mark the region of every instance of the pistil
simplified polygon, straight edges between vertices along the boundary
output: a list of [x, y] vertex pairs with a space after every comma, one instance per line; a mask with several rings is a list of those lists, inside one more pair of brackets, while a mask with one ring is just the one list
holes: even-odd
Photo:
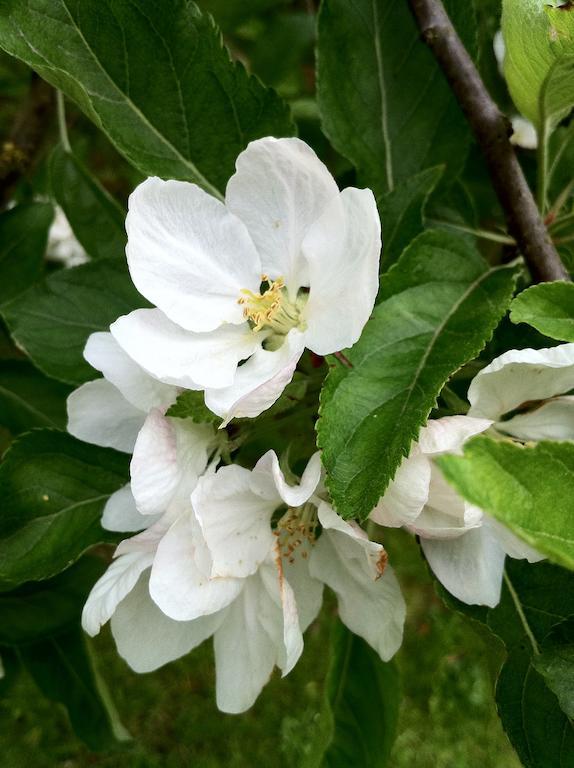
[[270, 330], [273, 335], [286, 336], [292, 328], [302, 327], [301, 312], [304, 301], [298, 298], [293, 303], [290, 299], [282, 276], [272, 281], [266, 275], [262, 275], [261, 280], [263, 290], [259, 295], [247, 289], [240, 291], [243, 295], [238, 299], [238, 303], [243, 306], [243, 313], [254, 331]]

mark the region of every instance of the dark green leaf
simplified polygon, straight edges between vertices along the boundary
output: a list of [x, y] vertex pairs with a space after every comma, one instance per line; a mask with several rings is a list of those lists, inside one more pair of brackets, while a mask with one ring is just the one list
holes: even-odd
[[9, 0], [0, 5], [0, 46], [35, 69], [42, 77], [73, 99], [106, 134], [130, 163], [147, 175], [190, 180], [217, 195], [233, 172], [236, 156], [251, 140], [268, 135], [292, 135], [293, 128], [287, 108], [280, 98], [256, 79], [247, 75], [241, 64], [232, 63], [210, 16], [202, 14], [191, 0], [173, 0], [168, 5], [151, 0], [140, 0], [136, 3], [119, 0]]
[[43, 272], [44, 256], [46, 248], [49, 229], [53, 219], [53, 209], [51, 205], [40, 203], [19, 205], [0, 214], [0, 304], [9, 301], [41, 278]]
[[336, 507], [343, 516], [365, 518], [378, 501], [435, 403], [440, 391], [452, 373], [480, 352], [507, 308], [513, 293], [515, 270], [506, 267], [491, 269], [464, 239], [442, 231], [428, 231], [418, 237], [381, 281], [380, 302], [366, 326], [360, 340], [347, 355], [354, 368], [336, 367], [329, 375], [321, 397], [318, 439], [327, 473], [327, 483]]
[[61, 147], [57, 147], [52, 154], [50, 165], [51, 185], [52, 193], [64, 212], [76, 237], [87, 253], [94, 259], [110, 257], [124, 258], [127, 239], [124, 225], [125, 211], [106, 191], [77, 158]]
[[0, 589], [9, 589], [28, 581], [47, 579], [65, 569], [92, 545], [106, 540], [109, 535], [100, 527], [102, 509], [109, 496], [127, 482], [129, 457], [109, 449], [104, 449], [84, 443], [64, 433], [50, 430], [38, 430], [27, 434], [12, 445], [0, 467], [0, 495], [3, 507], [0, 523]]
[[18, 677], [20, 670], [20, 662], [17, 653], [11, 648], [0, 648], [0, 697], [4, 697], [9, 693], [12, 686]]
[[514, 323], [527, 323], [551, 338], [570, 342], [574, 342], [574, 284], [565, 282], [554, 282], [552, 283], [543, 283], [531, 287], [519, 294], [512, 302], [510, 318]]
[[381, 271], [386, 270], [396, 262], [406, 247], [424, 229], [424, 211], [427, 200], [441, 178], [444, 169], [440, 167], [428, 169], [398, 185], [379, 200], [379, 208], [383, 229], [383, 235], [384, 245], [381, 260]]
[[379, 768], [387, 766], [391, 750], [396, 736], [399, 709], [400, 691], [398, 672], [394, 662], [384, 663], [368, 644], [338, 623], [335, 630], [331, 661], [326, 681], [323, 705], [319, 723], [319, 730], [311, 756], [305, 764], [305, 768]]
[[529, 564], [524, 561], [508, 560], [501, 601], [495, 609], [464, 605], [441, 590], [447, 604], [484, 625], [505, 644], [508, 656], [499, 674], [496, 689], [497, 704], [502, 723], [523, 764], [529, 768], [566, 768], [574, 763], [574, 732], [571, 720], [562, 711], [556, 696], [536, 669], [547, 642], [551, 644], [554, 636], [553, 627], [574, 614], [574, 574], [547, 563]]
[[[464, 118], [434, 58], [421, 39], [407, 3], [388, 0], [323, 0], [319, 16], [318, 33], [318, 97], [325, 131], [338, 151], [354, 163], [362, 179], [379, 196], [428, 167], [445, 163], [450, 179], [463, 168], [469, 137]], [[468, 50], [475, 51], [475, 23], [473, 9], [468, 4], [451, 0], [446, 4]]]
[[52, 379], [47, 378], [27, 361], [23, 360], [0, 361], [0, 424], [8, 429], [15, 435], [36, 427], [49, 427], [64, 428], [66, 421], [66, 398], [70, 391], [70, 387]]
[[20, 648], [19, 653], [21, 660], [42, 692], [51, 700], [63, 704], [67, 709], [72, 726], [77, 734], [93, 750], [110, 749], [129, 739], [129, 735], [119, 720], [106, 689], [94, 666], [86, 639], [78, 627], [60, 635]]
[[95, 372], [83, 357], [84, 346], [89, 335], [95, 331], [108, 331], [110, 324], [118, 317], [146, 304], [134, 288], [124, 263], [116, 259], [107, 259], [60, 271], [51, 275], [2, 308], [4, 318], [17, 345], [28, 354], [34, 364], [49, 376], [70, 384], [78, 384], [95, 377]]
[[9, 592], [0, 593], [0, 645], [15, 646], [39, 641], [68, 630], [79, 624], [83, 606], [93, 585], [102, 574], [106, 565], [103, 559], [90, 556], [85, 556], [65, 571], [51, 579], [37, 583], [31, 582]]
[[547, 686], [556, 694], [563, 712], [570, 718], [574, 720], [574, 619], [570, 618], [554, 627], [544, 640], [540, 655], [533, 657], [533, 664], [536, 670], [543, 676]]
[[448, 481], [469, 501], [493, 515], [521, 538], [559, 564], [574, 570], [574, 533], [572, 500], [574, 496], [574, 442], [545, 442], [524, 446], [508, 441], [497, 441], [481, 435], [465, 445], [463, 456], [447, 455], [439, 457], [437, 461]]

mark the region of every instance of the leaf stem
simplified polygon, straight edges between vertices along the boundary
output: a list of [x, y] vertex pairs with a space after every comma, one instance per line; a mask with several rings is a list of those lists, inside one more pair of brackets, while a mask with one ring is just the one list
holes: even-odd
[[537, 160], [537, 195], [538, 209], [543, 216], [546, 210], [547, 198], [547, 189], [549, 165], [548, 142], [548, 135], [546, 125], [546, 121], [544, 120], [538, 137]]
[[62, 146], [66, 152], [71, 153], [71, 147], [68, 134], [66, 122], [65, 105], [63, 93], [59, 90], [56, 91], [57, 109], [57, 115], [60, 140]]
[[508, 235], [478, 228], [479, 229], [464, 226], [457, 223], [447, 221], [432, 219], [427, 219], [427, 222], [440, 226], [445, 226], [466, 233], [471, 234], [477, 237], [499, 243], [509, 245], [516, 245], [516, 241]]
[[470, 125], [487, 164], [493, 185], [505, 215], [509, 232], [515, 239], [535, 282], [571, 279], [562, 262], [550, 238], [509, 138], [511, 127], [508, 118], [503, 115], [489, 94], [472, 59], [462, 43], [447, 14], [441, 0], [408, 0], [423, 37], [443, 71]]
[[517, 613], [523, 626], [525, 633], [531, 644], [535, 655], [539, 655], [540, 653], [539, 647], [536, 639], [531, 629], [523, 610], [518, 596], [505, 570], [503, 575], [505, 584], [511, 596]]

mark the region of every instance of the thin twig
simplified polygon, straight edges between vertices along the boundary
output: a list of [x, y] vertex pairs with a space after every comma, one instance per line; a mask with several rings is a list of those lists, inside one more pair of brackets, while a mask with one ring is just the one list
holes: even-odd
[[485, 158], [494, 187], [506, 217], [509, 232], [515, 239], [535, 281], [570, 280], [569, 276], [549, 236], [509, 139], [511, 128], [508, 120], [500, 111], [488, 93], [477, 69], [455, 30], [440, 0], [409, 0], [410, 7], [421, 31], [424, 40], [430, 48], [443, 71], [473, 131], [478, 144]]

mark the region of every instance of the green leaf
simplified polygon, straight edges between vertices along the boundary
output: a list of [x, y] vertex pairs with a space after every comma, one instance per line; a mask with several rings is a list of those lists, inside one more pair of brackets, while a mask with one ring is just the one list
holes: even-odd
[[52, 205], [41, 203], [19, 205], [0, 214], [0, 304], [9, 301], [41, 278], [43, 271], [44, 259], [49, 229], [53, 219], [53, 210]]
[[318, 732], [313, 751], [304, 768], [383, 768], [387, 765], [397, 731], [400, 695], [399, 674], [394, 662], [384, 663], [368, 644], [348, 630], [339, 621], [335, 627], [330, 665], [325, 685], [325, 691]]
[[574, 719], [574, 619], [570, 618], [555, 626], [544, 641], [541, 654], [533, 658], [533, 666], [544, 678], [546, 684], [557, 697], [562, 710], [570, 719]]
[[111, 323], [120, 316], [146, 304], [134, 288], [124, 262], [117, 259], [107, 259], [56, 272], [45, 279], [2, 308], [2, 313], [15, 342], [31, 359], [34, 364], [49, 376], [70, 384], [79, 384], [95, 377], [95, 372], [82, 356], [87, 338], [93, 331], [108, 331]]
[[0, 365], [0, 424], [5, 427], [14, 435], [27, 431], [35, 427], [47, 427], [64, 428], [66, 423], [66, 399], [70, 391], [70, 387], [46, 377], [26, 360], [1, 360]]
[[537, 444], [524, 446], [508, 441], [500, 442], [480, 435], [465, 445], [463, 456], [447, 455], [438, 458], [437, 462], [447, 479], [467, 500], [488, 512], [507, 526], [522, 539], [559, 564], [574, 570], [574, 522], [572, 500], [574, 496], [574, 443], [544, 441]]
[[378, 203], [383, 229], [384, 246], [381, 259], [381, 271], [386, 270], [397, 261], [406, 247], [424, 228], [424, 210], [429, 197], [435, 188], [443, 174], [444, 168], [439, 166], [425, 170], [415, 176], [400, 183], [391, 191], [379, 199]]
[[551, 338], [570, 342], [574, 342], [574, 283], [559, 282], [543, 283], [531, 287], [521, 293], [512, 301], [510, 319], [515, 323], [527, 323], [545, 335]]
[[560, 8], [553, 8], [544, 0], [503, 0], [502, 28], [506, 47], [504, 66], [505, 76], [514, 102], [519, 111], [536, 125], [540, 131], [548, 132], [569, 113], [574, 103], [574, 10], [570, 2]]
[[[470, 138], [464, 118], [434, 58], [421, 39], [407, 3], [388, 0], [323, 0], [318, 21], [318, 96], [324, 130], [336, 149], [355, 164], [363, 182], [373, 189], [378, 197], [428, 167], [443, 164], [447, 166], [447, 175], [451, 180], [463, 167]], [[476, 32], [474, 14], [469, 4], [451, 0], [445, 4], [468, 49], [474, 53]]]
[[173, 0], [168, 5], [151, 0], [140, 0], [136, 3], [119, 0], [8, 0], [0, 6], [0, 47], [22, 60], [77, 103], [129, 161], [145, 175], [188, 180], [199, 184], [217, 196], [234, 170], [235, 157], [252, 140], [266, 135], [291, 136], [294, 129], [286, 106], [274, 92], [246, 73], [242, 65], [231, 61], [210, 15], [203, 15], [191, 0]]
[[0, 522], [0, 589], [9, 589], [28, 581], [47, 579], [64, 570], [92, 545], [108, 540], [110, 535], [100, 527], [102, 509], [109, 496], [127, 482], [129, 457], [111, 450], [86, 444], [66, 434], [51, 430], [38, 430], [27, 434], [13, 444], [0, 467], [0, 496], [4, 505]]
[[436, 230], [423, 233], [410, 245], [399, 260], [382, 279], [379, 303], [358, 342], [347, 355], [353, 367], [337, 366], [328, 376], [321, 398], [318, 439], [327, 473], [327, 484], [338, 511], [345, 517], [365, 518], [378, 501], [435, 403], [438, 395], [450, 375], [480, 352], [507, 308], [512, 296], [516, 272], [508, 267], [490, 268], [473, 248], [460, 236]]
[[111, 257], [124, 258], [127, 239], [124, 225], [125, 211], [107, 192], [75, 156], [58, 146], [53, 152], [50, 161], [50, 173], [52, 193], [65, 214], [76, 237], [90, 257], [95, 259]]
[[197, 423], [216, 423], [221, 421], [221, 418], [209, 410], [205, 404], [203, 391], [186, 390], [179, 395], [175, 403], [171, 405], [166, 414], [167, 416], [181, 418], [188, 418]]
[[53, 578], [42, 582], [26, 584], [12, 591], [0, 593], [0, 646], [19, 646], [48, 638], [79, 625], [83, 607], [90, 591], [97, 579], [103, 574], [106, 564], [103, 559], [89, 556], [85, 556], [65, 571]]
[[440, 590], [448, 605], [487, 627], [506, 647], [507, 657], [500, 671], [496, 686], [497, 706], [502, 723], [523, 764], [529, 768], [553, 768], [571, 766], [574, 762], [574, 731], [572, 722], [563, 712], [557, 697], [536, 669], [547, 647], [553, 646], [554, 631], [553, 627], [574, 614], [574, 576], [569, 572], [548, 563], [529, 564], [524, 561], [508, 559], [501, 600], [495, 609], [464, 605], [444, 591]]
[[128, 740], [130, 736], [119, 720], [108, 693], [93, 664], [87, 641], [80, 628], [73, 628], [62, 634], [19, 648], [19, 657], [42, 692], [51, 700], [62, 704], [66, 707], [72, 726], [77, 734], [93, 750], [111, 749]]

